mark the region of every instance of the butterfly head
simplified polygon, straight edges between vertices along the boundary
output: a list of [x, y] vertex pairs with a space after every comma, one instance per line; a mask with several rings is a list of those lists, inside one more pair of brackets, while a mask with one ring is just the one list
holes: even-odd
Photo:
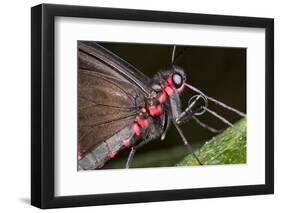
[[166, 88], [171, 88], [172, 90], [176, 90], [180, 93], [183, 92], [185, 86], [184, 85], [186, 81], [186, 77], [185, 73], [182, 68], [176, 67], [171, 67], [173, 68], [167, 71], [164, 71], [162, 74], [162, 81], [164, 81], [164, 84], [161, 84], [166, 86]]

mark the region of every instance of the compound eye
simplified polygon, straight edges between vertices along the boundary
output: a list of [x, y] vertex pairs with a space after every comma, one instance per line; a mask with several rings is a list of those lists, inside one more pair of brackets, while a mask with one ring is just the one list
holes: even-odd
[[181, 87], [183, 83], [183, 79], [181, 75], [177, 73], [174, 73], [172, 77], [172, 79], [173, 83], [176, 88], [177, 89]]

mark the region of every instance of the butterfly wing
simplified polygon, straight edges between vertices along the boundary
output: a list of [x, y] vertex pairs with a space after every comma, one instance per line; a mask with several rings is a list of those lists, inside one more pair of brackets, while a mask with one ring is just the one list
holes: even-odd
[[134, 121], [137, 111], [140, 107], [145, 105], [145, 95], [151, 91], [148, 85], [149, 79], [130, 65], [112, 53], [95, 43], [91, 42], [78, 42], [78, 70], [79, 122], [79, 140], [78, 144], [79, 150], [79, 155], [83, 158], [86, 154], [94, 149], [96, 145], [106, 140], [127, 126], [132, 125]]

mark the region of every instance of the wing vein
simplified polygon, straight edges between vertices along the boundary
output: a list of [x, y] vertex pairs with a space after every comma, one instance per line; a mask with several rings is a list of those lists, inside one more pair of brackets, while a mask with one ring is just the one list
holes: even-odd
[[136, 114], [138, 113], [134, 113], [127, 115], [118, 117], [113, 119], [100, 122], [98, 122], [96, 123], [83, 126], [84, 127], [95, 127], [106, 124], [116, 121], [117, 121], [131, 117], [138, 115]]
[[99, 73], [95, 74], [97, 73], [93, 71], [92, 73], [91, 71], [91, 74], [89, 73], [84, 73], [87, 75], [92, 75], [92, 74], [95, 75], [95, 77], [100, 78], [110, 83], [115, 86], [119, 89], [126, 95], [129, 97], [130, 97], [130, 102], [131, 100], [132, 105], [134, 105], [134, 103], [132, 99], [132, 98], [135, 99], [135, 97], [128, 93], [122, 88], [114, 82], [108, 78], [104, 76], [99, 75], [101, 74], [97, 75]]
[[118, 106], [107, 104], [98, 103], [85, 97], [81, 96], [79, 98], [86, 100], [90, 102], [91, 106], [80, 107], [80, 109], [85, 109], [91, 107], [101, 106], [115, 108], [119, 109], [123, 109], [126, 112], [135, 110], [136, 112], [136, 107], [130, 107]]

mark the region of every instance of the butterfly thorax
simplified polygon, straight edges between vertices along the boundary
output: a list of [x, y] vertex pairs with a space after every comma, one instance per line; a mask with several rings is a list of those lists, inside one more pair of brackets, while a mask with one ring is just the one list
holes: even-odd
[[[134, 135], [139, 136], [151, 125], [149, 121], [154, 121], [161, 117], [165, 113], [169, 107], [169, 99], [175, 95], [175, 93], [179, 93], [183, 91], [185, 79], [185, 75], [183, 71], [179, 68], [174, 67], [170, 70], [161, 72], [156, 75], [153, 79], [152, 85], [153, 91], [149, 95], [146, 100], [146, 106], [139, 109], [139, 113], [136, 117], [134, 125], [132, 127], [132, 131]], [[154, 119], [147, 119], [151, 117]]]

